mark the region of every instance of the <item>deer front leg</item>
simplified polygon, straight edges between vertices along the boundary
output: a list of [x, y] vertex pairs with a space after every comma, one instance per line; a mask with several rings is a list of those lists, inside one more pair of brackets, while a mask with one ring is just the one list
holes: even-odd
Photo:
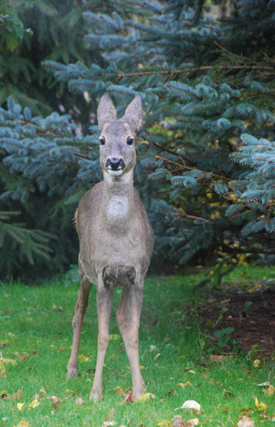
[[80, 338], [83, 321], [84, 316], [88, 305], [88, 300], [89, 294], [92, 284], [87, 280], [85, 276], [82, 275], [80, 289], [78, 293], [78, 299], [76, 305], [75, 314], [73, 318], [72, 324], [73, 328], [73, 342], [72, 346], [71, 355], [67, 367], [67, 378], [73, 377], [77, 377], [78, 363], [78, 354]]
[[109, 325], [111, 314], [113, 295], [113, 290], [109, 286], [105, 286], [101, 275], [98, 281], [97, 298], [98, 324], [98, 348], [96, 368], [94, 380], [93, 385], [90, 396], [90, 400], [99, 400], [102, 396], [102, 376], [105, 354], [108, 346], [109, 340]]
[[144, 394], [144, 383], [140, 372], [139, 353], [138, 347], [139, 345], [139, 326], [142, 303], [143, 287], [143, 277], [133, 285], [124, 288], [118, 310], [117, 311], [117, 319], [122, 336], [132, 372], [133, 388], [133, 396], [136, 401]]

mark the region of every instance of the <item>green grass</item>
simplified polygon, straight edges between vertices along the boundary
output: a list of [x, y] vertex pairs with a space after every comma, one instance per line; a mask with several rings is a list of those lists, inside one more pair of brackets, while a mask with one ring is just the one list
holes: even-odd
[[[267, 416], [275, 415], [274, 395], [269, 397], [258, 384], [268, 381], [275, 386], [275, 375], [273, 362], [261, 363], [259, 368], [253, 368], [253, 358], [248, 355], [236, 356], [219, 364], [209, 362], [208, 342], [204, 335], [203, 327], [198, 320], [189, 320], [184, 307], [192, 300], [191, 288], [202, 279], [202, 273], [181, 277], [152, 277], [146, 279], [140, 333], [140, 360], [143, 376], [148, 392], [155, 394], [156, 398], [142, 403], [122, 404], [124, 397], [116, 394], [116, 386], [126, 390], [131, 388], [131, 372], [115, 318], [115, 311], [122, 291], [115, 289], [114, 307], [110, 327], [111, 340], [107, 351], [103, 376], [103, 397], [99, 403], [90, 403], [89, 398], [96, 361], [97, 339], [96, 288], [91, 288], [90, 301], [84, 321], [79, 354], [90, 358], [87, 362], [79, 360], [79, 376], [75, 379], [66, 380], [66, 366], [69, 358], [72, 335], [71, 323], [79, 285], [74, 270], [62, 278], [39, 285], [28, 286], [21, 283], [3, 284], [0, 288], [0, 341], [2, 357], [16, 360], [16, 365], [4, 362], [6, 372], [0, 379], [0, 395], [11, 395], [21, 389], [22, 398], [16, 400], [0, 399], [0, 426], [16, 426], [21, 420], [29, 423], [30, 427], [51, 426], [103, 426], [107, 416], [112, 411], [111, 419], [119, 426], [155, 426], [166, 420], [172, 423], [175, 415], [181, 415], [184, 420], [197, 417], [201, 426], [232, 426], [238, 422], [240, 413], [250, 407], [251, 417], [257, 426], [263, 411], [256, 410], [253, 395], [268, 405]], [[232, 272], [229, 280], [246, 282], [245, 277], [250, 275], [249, 281], [275, 277], [275, 269], [254, 268], [250, 271], [248, 267]], [[197, 414], [176, 409], [191, 398], [201, 404], [202, 412]], [[40, 405], [29, 411], [28, 407], [43, 386], [47, 394], [39, 398]], [[62, 399], [56, 409], [49, 396], [56, 396]], [[260, 425], [275, 425], [270, 419], [265, 419]], [[80, 396], [85, 402], [78, 406], [75, 400]], [[25, 404], [21, 413], [17, 407], [17, 402]], [[188, 383], [185, 388], [178, 385]], [[227, 396], [223, 390], [233, 394]], [[0, 372], [3, 367], [0, 360]]]

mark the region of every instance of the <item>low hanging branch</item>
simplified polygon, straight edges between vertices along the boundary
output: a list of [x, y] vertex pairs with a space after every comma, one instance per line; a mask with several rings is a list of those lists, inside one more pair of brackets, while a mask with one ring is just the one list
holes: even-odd
[[[181, 69], [154, 70], [150, 71], [141, 71], [129, 73], [114, 72], [110, 72], [90, 71], [89, 74], [100, 77], [108, 77], [112, 76], [118, 79], [126, 78], [129, 77], [148, 76], [156, 74], [166, 75], [170, 75], [170, 76], [200, 71], [219, 70], [229, 71], [234, 70], [263, 71], [273, 73], [275, 74], [275, 68], [271, 66], [261, 65], [229, 65], [217, 66], [212, 66], [188, 67]], [[64, 68], [59, 67], [53, 64], [46, 61], [43, 63], [43, 67], [57, 71], [64, 72]]]

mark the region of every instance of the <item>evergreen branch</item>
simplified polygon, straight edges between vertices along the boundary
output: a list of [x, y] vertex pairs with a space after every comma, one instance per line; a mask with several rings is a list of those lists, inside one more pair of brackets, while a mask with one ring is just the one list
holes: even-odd
[[212, 223], [212, 221], [204, 218], [192, 215], [187, 215], [185, 211], [181, 209], [177, 209], [177, 212], [179, 213], [175, 213], [172, 215], [177, 216], [184, 217], [188, 219], [194, 220], [198, 220], [203, 222]]

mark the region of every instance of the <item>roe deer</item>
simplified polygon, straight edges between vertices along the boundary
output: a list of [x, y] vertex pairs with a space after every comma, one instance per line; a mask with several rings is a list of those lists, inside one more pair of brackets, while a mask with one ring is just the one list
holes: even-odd
[[75, 313], [72, 323], [73, 327], [73, 342], [71, 354], [67, 367], [67, 377], [73, 377], [77, 376], [79, 343], [83, 319], [88, 303], [88, 298], [92, 283], [97, 286], [98, 338], [98, 351], [95, 375], [90, 399], [100, 400], [102, 393], [102, 374], [105, 355], [109, 339], [109, 324], [111, 312], [113, 292], [113, 287], [121, 285], [123, 290], [119, 307], [116, 314], [119, 327], [122, 336], [132, 372], [133, 390], [133, 396], [136, 401], [144, 392], [144, 384], [140, 371], [138, 345], [139, 339], [138, 335], [143, 292], [144, 276], [148, 268], [154, 247], [154, 235], [145, 210], [137, 192], [133, 186], [133, 174], [136, 161], [136, 153], [134, 141], [135, 134], [140, 125], [142, 116], [142, 105], [140, 96], [136, 96], [128, 106], [124, 115], [121, 119], [116, 119], [116, 110], [109, 96], [105, 94], [101, 99], [97, 110], [98, 126], [101, 131], [100, 142], [100, 162], [103, 172], [104, 180], [96, 185], [83, 196], [75, 215], [80, 244], [79, 259], [79, 271], [81, 282]]

